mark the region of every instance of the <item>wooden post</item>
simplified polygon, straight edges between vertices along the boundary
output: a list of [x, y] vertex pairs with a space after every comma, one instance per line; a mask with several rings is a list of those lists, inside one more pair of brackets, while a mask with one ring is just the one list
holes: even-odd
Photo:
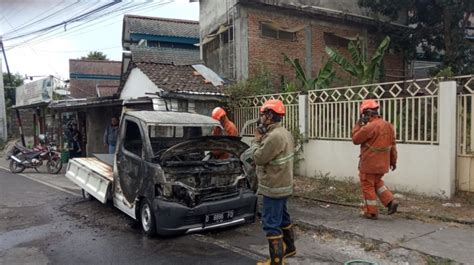
[[20, 114], [19, 109], [15, 109], [17, 122], [19, 129], [20, 136], [22, 144], [22, 145], [26, 147], [26, 146], [23, 130], [22, 125], [21, 118]]
[[33, 114], [33, 131], [34, 145], [35, 147], [38, 143], [38, 139], [36, 135], [37, 129], [37, 116], [34, 112]]

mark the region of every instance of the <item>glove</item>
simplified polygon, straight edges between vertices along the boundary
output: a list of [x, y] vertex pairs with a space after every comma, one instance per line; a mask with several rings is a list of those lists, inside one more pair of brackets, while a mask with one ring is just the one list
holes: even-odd
[[394, 164], [390, 166], [392, 171], [395, 171], [397, 167], [396, 164]]

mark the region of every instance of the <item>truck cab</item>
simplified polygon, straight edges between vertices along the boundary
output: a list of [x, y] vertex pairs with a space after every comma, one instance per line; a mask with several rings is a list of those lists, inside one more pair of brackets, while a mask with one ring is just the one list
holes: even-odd
[[[103, 202], [111, 199], [115, 206], [141, 223], [144, 232], [151, 237], [157, 234], [165, 235], [181, 233], [188, 233], [252, 222], [255, 221], [257, 197], [255, 193], [250, 187], [250, 180], [240, 156], [249, 147], [238, 137], [212, 135], [213, 129], [221, 124], [207, 116], [190, 113], [158, 111], [127, 111], [122, 117], [115, 156], [112, 163], [113, 167], [109, 169], [112, 176], [103, 176], [108, 170], [99, 165], [100, 161], [91, 164], [91, 158], [79, 158], [71, 160], [66, 176], [81, 186], [85, 191]], [[102, 185], [102, 193], [96, 192], [99, 188], [98, 182], [78, 180], [78, 165], [85, 166], [108, 185]], [[222, 152], [229, 155], [221, 156]], [[101, 193], [105, 197], [101, 200]], [[87, 172], [87, 168], [82, 170]]]

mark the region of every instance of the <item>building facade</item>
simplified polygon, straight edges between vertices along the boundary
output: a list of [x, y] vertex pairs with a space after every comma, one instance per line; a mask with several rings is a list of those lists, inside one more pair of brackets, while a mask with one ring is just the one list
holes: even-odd
[[[365, 50], [371, 55], [385, 36], [381, 35], [376, 31], [377, 21], [371, 18], [367, 11], [358, 7], [356, 0], [330, 1], [246, 0], [230, 0], [222, 1], [200, 0], [200, 22], [201, 50], [203, 59], [208, 66], [222, 76], [230, 79], [243, 80], [255, 73], [258, 67], [263, 64], [272, 74], [276, 83], [280, 81], [294, 76], [294, 70], [283, 62], [283, 53], [294, 59], [299, 59], [308, 76], [314, 76], [324, 64], [327, 59], [325, 48], [327, 46], [338, 49], [345, 55], [350, 56], [347, 47], [349, 41], [359, 38], [363, 41]], [[387, 80], [398, 79], [404, 76], [406, 66], [402, 54], [395, 54], [391, 49], [387, 54], [384, 61]], [[350, 82], [348, 75], [338, 70], [338, 77], [335, 83], [346, 84]], [[395, 25], [404, 28], [402, 17], [400, 23]]]

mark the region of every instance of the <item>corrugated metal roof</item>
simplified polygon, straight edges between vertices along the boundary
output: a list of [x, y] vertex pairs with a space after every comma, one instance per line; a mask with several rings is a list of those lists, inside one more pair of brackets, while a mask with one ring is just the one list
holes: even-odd
[[124, 15], [125, 22], [128, 26], [130, 33], [141, 33], [153, 35], [166, 36], [186, 37], [191, 38], [199, 38], [199, 22], [197, 21], [174, 19], [169, 19], [153, 17], [149, 17], [132, 15]]
[[144, 121], [148, 123], [167, 124], [177, 124], [198, 125], [219, 126], [220, 124], [219, 122], [211, 118], [211, 117], [193, 113], [180, 112], [164, 111], [128, 111], [126, 114]]

